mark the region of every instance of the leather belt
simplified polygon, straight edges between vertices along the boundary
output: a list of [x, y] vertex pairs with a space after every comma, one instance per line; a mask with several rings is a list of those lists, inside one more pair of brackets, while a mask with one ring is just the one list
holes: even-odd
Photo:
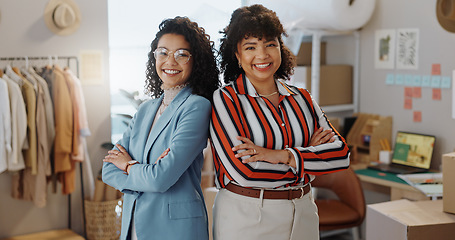
[[[285, 190], [264, 190], [263, 199], [285, 199], [290, 200], [298, 198], [301, 198], [311, 190], [309, 183], [305, 186], [300, 188], [296, 188]], [[229, 183], [225, 188], [230, 191], [237, 194], [249, 197], [260, 198], [261, 189], [248, 188]]]

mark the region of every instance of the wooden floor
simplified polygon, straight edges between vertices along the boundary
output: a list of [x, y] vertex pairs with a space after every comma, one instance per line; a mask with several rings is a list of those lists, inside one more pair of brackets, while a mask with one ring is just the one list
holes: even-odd
[[[4, 239], [0, 239], [3, 240], [35, 240], [39, 239], [44, 240], [44, 239], [49, 240], [84, 240], [84, 238], [67, 229], [62, 229], [64, 230], [57, 230], [39, 233], [23, 235]], [[341, 233], [339, 234], [319, 239], [321, 240], [352, 240], [350, 233]]]
[[2, 239], [3, 240], [84, 240], [84, 238], [68, 229], [62, 229], [60, 230], [55, 230], [37, 233], [23, 235]]

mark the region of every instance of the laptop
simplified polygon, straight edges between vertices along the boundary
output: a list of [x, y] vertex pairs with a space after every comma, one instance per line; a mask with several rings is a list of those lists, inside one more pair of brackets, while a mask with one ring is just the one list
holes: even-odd
[[371, 164], [367, 168], [397, 174], [420, 173], [429, 171], [431, 163], [435, 140], [435, 136], [423, 134], [400, 131], [398, 131], [395, 140], [393, 153], [391, 163], [387, 164], [383, 163]]

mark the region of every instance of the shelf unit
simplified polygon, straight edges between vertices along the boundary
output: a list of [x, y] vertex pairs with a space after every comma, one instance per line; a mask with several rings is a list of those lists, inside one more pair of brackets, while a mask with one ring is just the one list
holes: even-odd
[[379, 152], [383, 149], [381, 145], [381, 140], [386, 140], [390, 145], [392, 138], [392, 127], [393, 121], [391, 116], [383, 116], [375, 114], [358, 113], [354, 114], [357, 118], [346, 138], [346, 140], [350, 148], [353, 155], [352, 160], [353, 163], [368, 164], [373, 161], [379, 161]]
[[351, 104], [324, 106], [324, 111], [327, 112], [350, 111], [351, 110], [355, 113], [359, 111], [359, 77], [360, 55], [360, 35], [359, 31], [342, 31], [328, 30], [307, 29], [301, 30], [303, 34], [302, 38], [310, 36], [312, 37], [311, 81], [312, 95], [316, 102], [319, 102], [320, 74], [320, 46], [322, 38], [325, 37], [345, 35], [353, 35], [355, 42], [355, 60], [353, 70], [353, 103]]

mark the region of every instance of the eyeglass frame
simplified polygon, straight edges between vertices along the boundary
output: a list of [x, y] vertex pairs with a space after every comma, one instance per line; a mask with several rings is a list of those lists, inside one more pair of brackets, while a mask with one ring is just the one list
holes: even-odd
[[[166, 48], [160, 47], [153, 51], [154, 58], [158, 61], [158, 57], [156, 55], [158, 50], [161, 49], [166, 50], [167, 52], [167, 58], [164, 60], [159, 60], [163, 62], [164, 62], [168, 60], [171, 54], [173, 55], [175, 61], [180, 64], [182, 65], [187, 64], [190, 60], [192, 56], [192, 55], [189, 50], [185, 49], [178, 49], [174, 51], [170, 51]], [[177, 61], [178, 53], [180, 51], [186, 51], [190, 54], [189, 55], [185, 63], [181, 63]], [[177, 58], [176, 56], [177, 53]]]

